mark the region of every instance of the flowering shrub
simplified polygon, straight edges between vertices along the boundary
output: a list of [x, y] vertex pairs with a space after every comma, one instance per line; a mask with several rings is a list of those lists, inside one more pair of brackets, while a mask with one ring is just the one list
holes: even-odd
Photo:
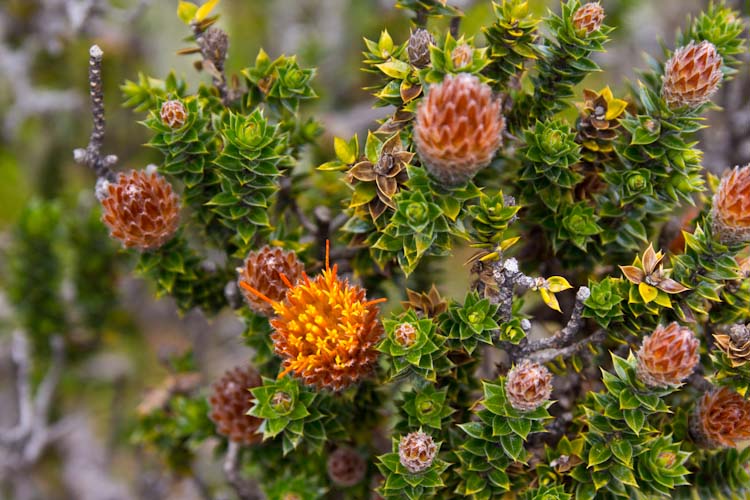
[[[186, 465], [194, 448], [210, 434], [220, 441], [228, 480], [242, 499], [258, 483], [269, 499], [346, 498], [544, 498], [738, 498], [750, 491], [750, 390], [750, 200], [750, 166], [730, 168], [720, 180], [704, 171], [696, 137], [715, 92], [738, 71], [745, 43], [742, 17], [720, 2], [694, 17], [624, 92], [617, 81], [597, 90], [578, 86], [598, 68], [594, 54], [605, 51], [610, 28], [601, 4], [564, 0], [558, 11], [538, 20], [523, 0], [495, 0], [492, 22], [483, 28], [481, 40], [460, 34], [461, 12], [443, 0], [398, 0], [396, 6], [415, 16], [411, 35], [398, 42], [385, 29], [377, 40], [365, 40], [364, 69], [372, 75], [374, 102], [389, 112], [365, 137], [334, 138], [329, 161], [311, 165], [309, 152], [322, 127], [305, 113], [306, 102], [315, 98], [314, 72], [287, 55], [273, 59], [261, 49], [254, 64], [229, 77], [224, 69], [229, 37], [217, 26], [214, 0], [199, 6], [181, 0], [177, 13], [191, 31], [192, 48], [212, 82], [193, 89], [173, 74], [124, 83], [125, 104], [139, 112], [161, 159], [154, 172], [112, 173], [113, 159], [102, 155], [101, 50], [90, 51], [95, 130], [89, 147], [75, 155], [99, 175], [97, 191], [111, 235], [138, 256], [137, 270], [155, 283], [158, 293], [172, 295], [183, 312], [197, 307], [210, 316], [230, 306], [247, 326], [242, 338], [256, 352], [247, 365], [228, 372], [209, 392], [176, 396], [168, 411], [143, 412], [137, 437]], [[472, 275], [465, 296], [443, 299], [435, 286], [435, 271], [454, 251], [474, 248], [466, 266], [448, 270]], [[664, 238], [672, 218], [682, 225], [687, 210], [693, 223], [674, 241]]]

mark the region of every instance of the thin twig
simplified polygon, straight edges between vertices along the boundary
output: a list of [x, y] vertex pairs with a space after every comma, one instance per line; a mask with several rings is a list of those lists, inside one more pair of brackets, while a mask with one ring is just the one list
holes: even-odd
[[573, 344], [563, 348], [557, 349], [548, 349], [535, 352], [528, 356], [529, 359], [538, 363], [543, 364], [559, 357], [565, 359], [575, 354], [591, 343], [603, 341], [606, 335], [606, 331], [602, 329], [599, 329], [591, 335]]
[[462, 18], [461, 16], [455, 16], [451, 18], [450, 25], [450, 33], [453, 38], [458, 38], [460, 26]]
[[553, 336], [528, 343], [520, 351], [521, 355], [527, 355], [536, 351], [547, 349], [567, 347], [570, 344], [581, 329], [585, 322], [582, 316], [584, 306], [584, 302], [590, 297], [590, 292], [589, 287], [581, 286], [576, 295], [576, 302], [573, 311], [569, 320], [565, 327]]
[[94, 45], [90, 48], [89, 69], [89, 81], [92, 110], [93, 126], [88, 145], [85, 149], [79, 148], [74, 151], [74, 158], [77, 163], [87, 166], [93, 170], [99, 179], [104, 179], [111, 182], [115, 181], [115, 175], [111, 168], [117, 161], [117, 157], [113, 155], [102, 156], [101, 150], [105, 134], [106, 123], [105, 119], [102, 74], [102, 66], [103, 52], [98, 45]]

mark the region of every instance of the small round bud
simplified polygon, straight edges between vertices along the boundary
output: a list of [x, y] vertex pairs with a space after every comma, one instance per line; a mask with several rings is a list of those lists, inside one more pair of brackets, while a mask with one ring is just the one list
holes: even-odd
[[595, 31], [599, 30], [605, 17], [605, 11], [599, 3], [587, 3], [577, 9], [572, 18], [573, 25], [577, 33], [582, 36], [588, 35]]
[[549, 400], [552, 390], [552, 375], [547, 368], [538, 363], [527, 360], [523, 360], [521, 363], [513, 367], [508, 374], [505, 387], [507, 397], [512, 407], [521, 411], [531, 411], [539, 407]]
[[430, 46], [435, 44], [434, 38], [430, 32], [425, 29], [419, 28], [411, 33], [408, 44], [407, 53], [411, 64], [418, 68], [423, 68], [429, 65], [431, 61], [430, 54]]
[[278, 391], [274, 393], [271, 399], [271, 404], [272, 408], [280, 414], [285, 414], [291, 411], [293, 402], [291, 396], [287, 393], [282, 391]]
[[680, 385], [693, 371], [699, 361], [699, 342], [692, 330], [674, 322], [665, 327], [660, 324], [652, 334], [644, 338], [642, 345], [637, 354], [637, 376], [646, 385], [652, 387], [674, 387]]
[[363, 457], [355, 450], [349, 447], [338, 447], [334, 452], [329, 455], [327, 462], [327, 473], [332, 482], [338, 486], [343, 487], [351, 487], [361, 482], [364, 478], [367, 469], [367, 465]]
[[169, 100], [162, 104], [160, 112], [160, 117], [163, 124], [166, 125], [172, 129], [178, 129], [185, 125], [187, 117], [187, 111], [183, 103], [179, 100]]
[[722, 58], [713, 44], [705, 40], [697, 44], [693, 40], [686, 46], [677, 49], [665, 65], [662, 89], [662, 96], [669, 107], [673, 109], [685, 106], [696, 107], [709, 101], [718, 88], [723, 78], [722, 69]]
[[455, 69], [461, 69], [466, 67], [470, 65], [472, 61], [473, 57], [473, 48], [467, 44], [461, 44], [454, 48], [451, 54], [452, 62]]
[[394, 335], [395, 340], [398, 344], [405, 348], [411, 347], [416, 341], [417, 332], [413, 325], [409, 323], [402, 323], [395, 328]]
[[737, 167], [725, 173], [713, 198], [713, 204], [711, 213], [713, 234], [722, 244], [737, 244], [750, 242], [750, 165], [741, 168]]
[[431, 436], [421, 431], [416, 431], [402, 437], [399, 443], [398, 451], [400, 462], [409, 472], [416, 474], [420, 473], [430, 468], [437, 453], [438, 447]]

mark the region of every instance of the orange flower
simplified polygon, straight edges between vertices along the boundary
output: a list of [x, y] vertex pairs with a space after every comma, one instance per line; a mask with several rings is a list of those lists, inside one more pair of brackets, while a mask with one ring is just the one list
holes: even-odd
[[327, 242], [326, 253], [326, 269], [312, 280], [304, 273], [298, 284], [292, 284], [282, 273], [281, 277], [288, 286], [285, 298], [277, 301], [270, 299], [246, 282], [240, 282], [240, 286], [271, 305], [276, 315], [270, 322], [275, 331], [271, 336], [275, 351], [283, 360], [280, 378], [291, 372], [308, 384], [318, 388], [343, 389], [370, 374], [379, 352], [375, 348], [383, 333], [383, 326], [377, 318], [379, 310], [376, 305], [387, 299], [366, 300], [366, 290], [337, 277], [337, 266], [329, 267], [329, 248]]
[[712, 225], [714, 234], [723, 244], [734, 244], [746, 242], [750, 242], [750, 165], [741, 168], [737, 167], [727, 172], [723, 177], [719, 187], [713, 198], [712, 217]]

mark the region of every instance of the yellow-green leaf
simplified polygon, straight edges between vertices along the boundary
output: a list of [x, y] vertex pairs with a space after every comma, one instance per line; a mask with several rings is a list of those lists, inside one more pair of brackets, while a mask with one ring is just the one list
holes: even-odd
[[548, 288], [550, 292], [555, 293], [572, 288], [572, 287], [566, 279], [560, 276], [552, 276], [554, 277], [547, 278], [546, 281]]
[[187, 1], [181, 0], [178, 2], [177, 13], [178, 17], [186, 24], [189, 24], [195, 16], [198, 9], [197, 5]]
[[348, 142], [343, 139], [338, 137], [334, 137], [334, 149], [337, 157], [344, 163], [348, 164], [352, 164], [356, 161], [356, 157], [357, 151], [354, 151], [352, 147], [352, 143]]
[[639, 292], [641, 296], [645, 303], [649, 303], [653, 301], [658, 295], [658, 289], [645, 283], [646, 282], [641, 282], [638, 286]]
[[399, 79], [405, 78], [408, 74], [410, 68], [409, 64], [399, 60], [394, 59], [390, 60], [390, 61], [376, 65], [383, 73], [392, 78]]
[[672, 303], [670, 297], [665, 292], [659, 291], [657, 295], [654, 300], [655, 303], [663, 307], [672, 308]]
[[500, 250], [505, 251], [516, 243], [520, 240], [520, 237], [511, 237], [513, 238], [508, 238], [504, 240], [500, 243]]
[[381, 34], [378, 43], [378, 47], [381, 56], [389, 55], [392, 53], [394, 44], [392, 39], [387, 30], [384, 30]]
[[199, 8], [195, 14], [195, 18], [197, 21], [201, 21], [210, 15], [210, 14], [219, 2], [221, 0], [209, 0]]
[[554, 310], [559, 311], [557, 312], [562, 312], [560, 308], [559, 303], [554, 294], [549, 292], [550, 291], [544, 288], [540, 289], [541, 296], [546, 305]]
[[340, 171], [346, 169], [348, 165], [340, 161], [335, 160], [333, 161], [327, 162], [317, 167], [317, 170], [322, 171]]

